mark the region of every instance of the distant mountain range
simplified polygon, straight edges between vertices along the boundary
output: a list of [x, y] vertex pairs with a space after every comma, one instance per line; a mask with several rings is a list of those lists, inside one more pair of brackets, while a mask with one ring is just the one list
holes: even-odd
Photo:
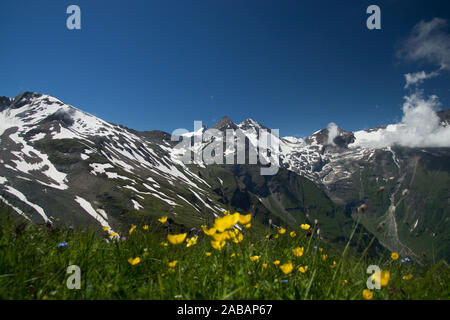
[[[396, 130], [396, 125], [351, 132], [336, 127], [319, 130], [306, 139], [270, 136], [277, 140], [279, 147], [270, 149], [269, 155], [280, 158], [280, 169], [275, 176], [261, 176], [260, 164], [210, 165], [203, 163], [184, 164], [179, 157], [189, 150], [205, 150], [215, 139], [186, 148], [171, 140], [171, 135], [161, 131], [137, 131], [106, 122], [47, 95], [25, 92], [14, 98], [0, 97], [0, 200], [18, 214], [33, 222], [48, 222], [55, 225], [106, 226], [111, 228], [110, 232], [126, 230], [130, 224], [150, 221], [163, 215], [169, 216], [172, 228], [189, 229], [209, 223], [226, 210], [255, 214], [255, 228], [268, 228], [270, 219], [273, 226], [297, 227], [301, 223], [317, 224], [320, 237], [331, 242], [346, 243], [355, 220], [362, 222], [365, 242], [375, 234], [379, 243], [387, 249], [418, 260], [450, 258], [450, 148], [411, 148], [394, 145], [385, 147], [367, 147], [367, 141], [377, 140], [384, 129]], [[246, 147], [255, 149], [261, 129], [268, 129], [251, 118], [235, 125], [227, 116], [213, 127], [218, 130], [239, 129], [245, 134]], [[437, 112], [442, 127], [450, 125], [450, 110]], [[193, 139], [204, 132], [206, 127], [194, 132], [182, 134]], [[357, 210], [363, 203], [365, 210]]]

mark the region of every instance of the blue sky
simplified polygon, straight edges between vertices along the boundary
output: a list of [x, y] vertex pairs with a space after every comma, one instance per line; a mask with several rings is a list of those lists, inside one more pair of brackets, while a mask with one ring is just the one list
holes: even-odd
[[[66, 1], [16, 0], [0, 2], [0, 95], [12, 97], [24, 91], [34, 91], [49, 94], [105, 120], [139, 130], [159, 129], [169, 132], [177, 128], [193, 129], [193, 120], [200, 120], [211, 126], [225, 114], [238, 123], [249, 116], [271, 128], [279, 128], [281, 135], [305, 136], [334, 122], [346, 130], [356, 130], [399, 121], [402, 115], [401, 106], [406, 95], [404, 74], [423, 70], [432, 71], [437, 67], [421, 61], [405, 61], [396, 57], [396, 50], [419, 21], [439, 17], [450, 21], [450, 2], [404, 0], [368, 1], [342, 0], [338, 1], [190, 0], [136, 1], [76, 0]], [[422, 87], [426, 94], [437, 94], [446, 109], [450, 102], [449, 72], [443, 72], [440, 76], [426, 81]], [[366, 7], [375, 3], [381, 7], [382, 30], [366, 29]], [[72, 4], [80, 5], [82, 29], [71, 31], [66, 28], [66, 8]]]

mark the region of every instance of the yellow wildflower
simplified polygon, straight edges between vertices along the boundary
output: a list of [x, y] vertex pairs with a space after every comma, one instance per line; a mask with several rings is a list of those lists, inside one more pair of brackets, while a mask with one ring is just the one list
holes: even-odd
[[278, 239], [279, 235], [277, 234], [273, 237], [276, 239]]
[[375, 272], [371, 277], [373, 281], [378, 282], [379, 282], [381, 287], [387, 286], [389, 282], [390, 276], [390, 272], [387, 270], [385, 270], [380, 273], [381, 272]]
[[143, 228], [143, 230], [148, 230], [149, 228], [149, 226], [148, 225], [144, 225]]
[[216, 241], [224, 241], [230, 239], [230, 234], [227, 232], [223, 232], [221, 233], [216, 233], [212, 235], [212, 238]]
[[224, 216], [231, 214], [230, 213], [230, 211], [225, 211], [223, 212]]
[[168, 266], [171, 268], [173, 268], [177, 265], [178, 261], [176, 260], [173, 261], [168, 263]]
[[214, 228], [216, 228], [218, 232], [223, 232], [226, 230], [231, 228], [238, 222], [239, 218], [239, 213], [235, 213], [232, 215], [227, 215], [223, 217], [216, 218], [214, 224]]
[[166, 242], [161, 242], [161, 246], [167, 247], [168, 245], [168, 243]]
[[381, 283], [380, 283], [382, 287], [385, 286], [387, 286], [390, 278], [390, 272], [387, 270], [385, 270], [381, 272]]
[[247, 230], [248, 229], [251, 227], [251, 223], [247, 223], [249, 224], [245, 224], [244, 226]]
[[128, 261], [131, 265], [136, 265], [140, 263], [141, 261], [142, 260], [138, 257], [134, 258], [129, 258]]
[[232, 239], [234, 243], [238, 243], [242, 242], [244, 237], [243, 234], [239, 233], [239, 234], [232, 237]]
[[206, 257], [207, 256], [211, 256], [212, 253], [210, 252], [205, 252]]
[[278, 230], [278, 233], [281, 234], [285, 234], [286, 233], [286, 229], [284, 228], [282, 228]]
[[323, 261], [327, 260], [328, 256], [327, 254], [323, 254], [321, 257]]
[[309, 230], [311, 228], [309, 224], [301, 224], [301, 229], [305, 230]]
[[404, 280], [409, 280], [413, 278], [413, 274], [409, 274], [404, 276], [401, 278]]
[[295, 231], [291, 231], [293, 232], [290, 232], [290, 236], [293, 238], [297, 236], [296, 235]]
[[202, 226], [203, 231], [206, 235], [211, 236], [213, 236], [216, 232], [216, 228], [207, 229], [205, 226]]
[[398, 259], [399, 258], [399, 254], [397, 252], [393, 252], [391, 255], [392, 260], [394, 260], [394, 261]]
[[280, 263], [280, 261], [278, 260], [276, 260], [272, 263], [275, 265], [279, 265]]
[[260, 256], [253, 256], [251, 257], [250, 258], [251, 261], [256, 261], [260, 259]]
[[176, 234], [174, 235], [168, 234], [167, 238], [170, 243], [174, 245], [180, 244], [183, 243], [186, 237], [187, 233], [182, 233], [184, 234]]
[[132, 225], [129, 231], [130, 236], [136, 228], [136, 225]]
[[301, 257], [302, 256], [304, 252], [304, 248], [302, 247], [298, 247], [293, 249], [292, 250], [293, 254], [298, 257]]
[[293, 268], [293, 266], [292, 262], [289, 261], [289, 262], [280, 266], [280, 268], [284, 274], [288, 274], [292, 272]]
[[212, 240], [211, 243], [212, 247], [217, 250], [221, 250], [226, 244], [226, 242], [224, 241], [216, 241]]
[[189, 247], [195, 245], [197, 242], [198, 237], [196, 236], [189, 238], [185, 241], [187, 242], [186, 247]]
[[250, 223], [252, 217], [251, 214], [246, 214], [248, 215], [239, 215], [239, 216], [238, 220], [241, 225], [245, 225]]
[[308, 271], [308, 266], [303, 266], [305, 267], [301, 266], [298, 268], [298, 272], [299, 271], [302, 273], [306, 273], [307, 269]]
[[268, 266], [268, 264], [264, 263], [263, 262], [262, 266], [265, 270]]
[[159, 218], [158, 221], [163, 224], [167, 221], [168, 217], [166, 216]]
[[369, 300], [371, 300], [373, 297], [373, 292], [371, 290], [365, 289], [364, 289], [362, 294], [364, 299]]
[[229, 256], [232, 258], [234, 258], [236, 255], [236, 253], [233, 253]]
[[329, 266], [332, 268], [338, 267], [337, 266], [336, 260], [335, 262], [334, 260], [332, 265]]

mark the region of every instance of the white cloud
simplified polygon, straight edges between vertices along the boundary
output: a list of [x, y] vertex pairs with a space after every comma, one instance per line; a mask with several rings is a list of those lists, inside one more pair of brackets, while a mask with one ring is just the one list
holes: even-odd
[[426, 73], [425, 71], [419, 71], [421, 72], [409, 73], [408, 73], [404, 75], [405, 77], [406, 83], [404, 87], [406, 89], [412, 85], [417, 85], [422, 84], [424, 80], [429, 79], [435, 77], [439, 75], [439, 71], [434, 71], [430, 73]]
[[335, 145], [334, 140], [339, 134], [338, 127], [334, 122], [330, 122], [332, 123], [329, 123], [327, 128], [328, 130], [328, 144], [333, 145]]
[[397, 56], [407, 61], [418, 62], [426, 62], [439, 67], [438, 70], [428, 73], [421, 71], [413, 73], [408, 73], [404, 75], [406, 80], [405, 89], [413, 85], [417, 85], [422, 84], [424, 80], [438, 76], [442, 70], [450, 70], [450, 34], [446, 31], [448, 26], [447, 20], [439, 18], [434, 18], [428, 22], [422, 21], [414, 26], [409, 36], [401, 43], [401, 47], [397, 52]]
[[[427, 98], [423, 97], [422, 91], [416, 89], [414, 93], [404, 97], [404, 101], [402, 109], [403, 115], [401, 122], [389, 125], [385, 128], [371, 131], [355, 131], [355, 142], [348, 147], [355, 147], [360, 146], [364, 147], [383, 148], [398, 145], [406, 147], [450, 147], [450, 125], [444, 126], [440, 124], [440, 120], [436, 112], [441, 105], [437, 96], [433, 95]], [[446, 33], [447, 21], [439, 18], [434, 18], [428, 22], [421, 21], [415, 26], [407, 39], [403, 41], [401, 48], [396, 52], [399, 57], [412, 62], [426, 62], [438, 66], [437, 70], [429, 73], [422, 71], [405, 74], [405, 89], [413, 85], [420, 85], [424, 80], [438, 76], [444, 70], [450, 71], [450, 34]]]
[[411, 61], [424, 61], [438, 66], [442, 70], [450, 70], [450, 34], [446, 30], [448, 25], [446, 19], [434, 18], [428, 22], [421, 21], [413, 28], [411, 33], [407, 39], [403, 41], [401, 48], [397, 53], [399, 57]]
[[439, 117], [436, 112], [440, 105], [438, 97], [434, 95], [428, 98], [424, 98], [420, 90], [414, 93], [404, 97], [405, 101], [402, 108], [403, 112], [402, 122], [396, 124], [390, 125], [385, 128], [370, 132], [364, 131], [355, 132], [356, 142], [349, 147], [360, 146], [365, 147], [382, 148], [397, 145], [408, 147], [450, 147], [450, 126], [441, 126]]

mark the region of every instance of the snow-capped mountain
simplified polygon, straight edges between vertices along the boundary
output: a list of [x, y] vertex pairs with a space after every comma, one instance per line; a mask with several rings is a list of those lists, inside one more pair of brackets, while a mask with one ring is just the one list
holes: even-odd
[[[437, 256], [448, 256], [449, 215], [450, 193], [450, 148], [414, 148], [380, 145], [379, 140], [399, 128], [395, 125], [354, 132], [349, 132], [335, 126], [320, 130], [306, 138], [281, 137], [251, 118], [235, 124], [226, 116], [213, 127], [224, 135], [201, 140], [207, 128], [180, 134], [192, 143], [188, 146], [172, 140], [169, 134], [159, 131], [140, 132], [103, 121], [48, 95], [26, 92], [14, 98], [0, 97], [0, 200], [26, 219], [38, 222], [108, 226], [111, 232], [125, 230], [131, 222], [146, 221], [164, 215], [170, 216], [171, 227], [190, 228], [204, 224], [226, 210], [238, 210], [253, 213], [261, 226], [272, 219], [273, 223], [291, 225], [318, 220], [322, 236], [335, 241], [344, 241], [350, 232], [353, 219], [358, 219], [385, 247], [419, 259], [434, 244]], [[219, 165], [206, 163], [194, 157], [191, 165], [182, 161], [187, 151], [212, 151], [215, 143], [223, 144], [223, 158], [231, 157], [237, 163], [233, 149], [227, 149], [225, 130], [232, 130], [231, 140], [235, 142], [239, 139], [238, 130], [245, 136], [245, 165]], [[280, 171], [275, 175], [262, 177], [259, 173], [260, 165], [248, 164], [251, 148], [256, 152], [263, 130], [268, 130], [271, 144], [260, 157], [270, 164], [270, 159], [279, 158]], [[438, 113], [441, 127], [449, 126], [449, 110]], [[363, 203], [367, 205], [367, 210], [358, 213], [357, 208]]]
[[[397, 144], [383, 145], [386, 137], [399, 136], [405, 129], [405, 124], [393, 124], [381, 127], [353, 132], [346, 131], [338, 127], [319, 130], [305, 139], [271, 135], [271, 140], [277, 142], [269, 149], [273, 157], [279, 157], [280, 166], [309, 179], [322, 189], [336, 203], [345, 206], [355, 219], [359, 219], [369, 230], [375, 233], [382, 244], [394, 251], [398, 251], [405, 255], [416, 256], [426, 251], [419, 251], [434, 242], [444, 243], [449, 234], [450, 205], [450, 147], [405, 147]], [[228, 129], [241, 130], [247, 138], [250, 148], [257, 149], [260, 130], [270, 130], [251, 118], [236, 125], [228, 117], [224, 117], [214, 128], [224, 131]], [[447, 128], [450, 122], [449, 110], [447, 110], [437, 112], [440, 128]], [[213, 142], [212, 138], [195, 147], [196, 151], [204, 149]], [[369, 207], [363, 215], [357, 211], [357, 207], [364, 203]], [[440, 255], [448, 255], [447, 245], [440, 249]], [[203, 128], [195, 134], [200, 134], [207, 129]]]
[[[151, 198], [170, 213], [177, 214], [177, 209], [187, 205], [200, 213], [201, 207], [207, 207], [213, 215], [221, 213], [225, 208], [211, 203], [205, 190], [209, 188], [209, 184], [179, 161], [170, 159], [171, 143], [164, 134], [156, 132], [147, 132], [139, 133], [120, 126], [111, 124], [66, 104], [50, 96], [33, 93], [24, 93], [13, 99], [3, 99], [0, 108], [1, 182], [3, 186], [2, 200], [28, 219], [38, 220], [36, 214], [45, 222], [54, 222], [58, 218], [67, 218], [74, 210], [89, 214], [103, 226], [114, 227], [114, 221], [108, 209], [117, 211], [112, 202], [128, 201], [124, 206], [138, 211], [144, 208], [143, 203]], [[86, 220], [85, 215], [77, 214], [70, 217], [71, 222]], [[105, 203], [95, 205], [98, 195], [105, 197]], [[190, 191], [188, 195], [178, 191], [179, 187]], [[123, 193], [129, 194], [129, 199], [125, 200]], [[57, 216], [57, 212], [67, 212], [62, 216]], [[51, 203], [51, 209], [44, 209], [47, 205]], [[54, 201], [55, 197], [64, 201]]]

